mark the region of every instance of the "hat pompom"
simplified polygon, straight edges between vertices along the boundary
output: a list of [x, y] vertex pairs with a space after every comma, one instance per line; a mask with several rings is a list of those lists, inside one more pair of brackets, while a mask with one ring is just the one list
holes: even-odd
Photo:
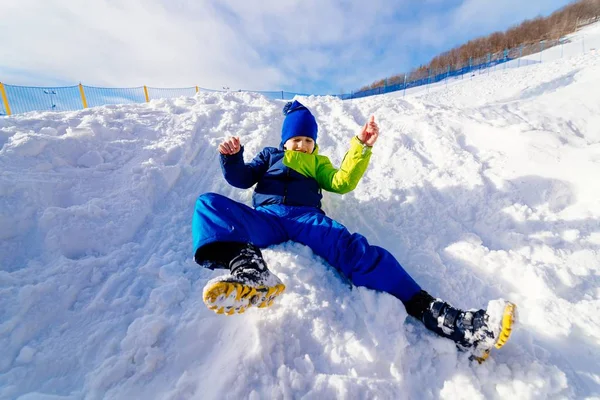
[[285, 104], [282, 111], [284, 116], [287, 116], [288, 113], [293, 103], [293, 102], [290, 101]]

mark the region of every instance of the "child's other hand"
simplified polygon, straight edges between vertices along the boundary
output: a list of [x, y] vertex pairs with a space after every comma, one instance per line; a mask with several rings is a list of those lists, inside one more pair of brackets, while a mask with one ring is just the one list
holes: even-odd
[[362, 128], [359, 134], [357, 135], [359, 140], [364, 144], [368, 146], [373, 146], [378, 138], [379, 132], [379, 128], [376, 122], [375, 123], [374, 115], [372, 115], [369, 120]]
[[241, 148], [240, 139], [239, 137], [230, 137], [225, 140], [219, 145], [218, 149], [221, 154], [226, 155], [233, 155], [239, 152]]

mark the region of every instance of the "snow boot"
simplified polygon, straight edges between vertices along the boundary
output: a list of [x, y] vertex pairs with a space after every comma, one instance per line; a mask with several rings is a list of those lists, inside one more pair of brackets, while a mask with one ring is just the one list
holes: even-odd
[[422, 321], [427, 328], [441, 336], [453, 340], [461, 350], [469, 351], [474, 359], [481, 363], [488, 357], [492, 347], [500, 348], [506, 343], [510, 336], [516, 317], [516, 305], [503, 299], [490, 301], [486, 310], [473, 310], [465, 311], [457, 309], [439, 299], [435, 299], [425, 291], [421, 291], [405, 304], [408, 313]]
[[285, 286], [278, 277], [269, 271], [259, 248], [251, 244], [247, 244], [229, 261], [230, 274], [214, 278], [208, 282], [203, 291], [203, 299], [208, 308], [219, 314], [231, 315], [235, 313], [243, 313], [250, 305], [262, 308], [271, 306], [276, 298], [284, 292]]

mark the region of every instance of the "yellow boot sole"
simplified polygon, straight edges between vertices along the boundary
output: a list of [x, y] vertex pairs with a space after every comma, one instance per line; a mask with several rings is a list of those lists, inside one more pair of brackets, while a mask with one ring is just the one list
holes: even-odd
[[271, 287], [267, 286], [251, 286], [237, 282], [219, 281], [210, 283], [204, 288], [203, 297], [204, 302], [208, 308], [219, 314], [232, 315], [236, 313], [241, 314], [245, 312], [249, 307], [254, 306], [260, 308], [265, 308], [271, 306], [276, 298], [282, 294], [285, 289], [285, 285], [281, 283]]
[[[516, 305], [508, 301], [504, 309], [502, 320], [502, 324], [500, 332], [497, 341], [494, 346], [495, 348], [499, 349], [505, 345], [509, 338], [512, 332], [512, 328], [515, 320], [516, 314]], [[491, 349], [487, 349], [484, 354], [478, 357], [474, 357], [480, 364], [488, 358], [490, 353]]]

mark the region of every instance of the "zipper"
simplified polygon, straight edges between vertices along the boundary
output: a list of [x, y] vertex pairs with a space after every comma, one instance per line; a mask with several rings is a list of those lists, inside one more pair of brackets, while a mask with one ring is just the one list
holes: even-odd
[[287, 189], [290, 173], [290, 169], [291, 168], [287, 167], [286, 178], [287, 176], [286, 182], [284, 185], [284, 191], [283, 200], [283, 204], [286, 204]]

